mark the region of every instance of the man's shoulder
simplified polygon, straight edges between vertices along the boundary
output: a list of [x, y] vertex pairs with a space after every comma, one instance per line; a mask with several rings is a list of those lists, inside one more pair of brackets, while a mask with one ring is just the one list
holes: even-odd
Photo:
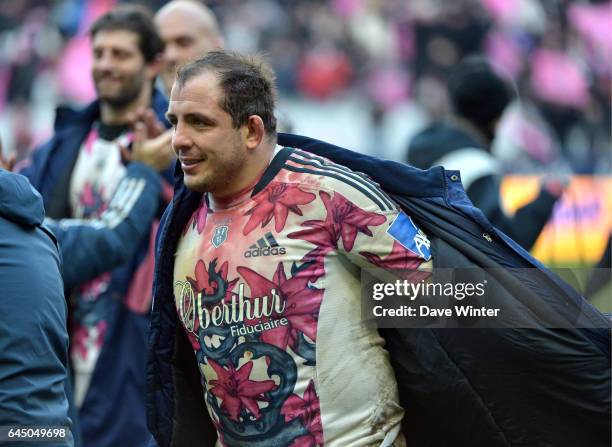
[[99, 106], [99, 102], [96, 100], [84, 105], [64, 104], [59, 105], [56, 109], [54, 125], [54, 129], [56, 133], [70, 127], [89, 127], [95, 120], [99, 118], [100, 113]]
[[0, 169], [0, 196], [2, 199], [0, 202], [0, 216], [21, 225], [25, 228], [29, 228], [40, 225], [43, 221], [45, 213], [41, 196], [32, 186], [28, 179], [21, 175]]
[[380, 188], [379, 184], [363, 173], [355, 171], [343, 165], [335, 163], [327, 159], [299, 149], [291, 148], [291, 152], [285, 163], [283, 169], [291, 174], [292, 182], [299, 183], [302, 187], [311, 189], [324, 190], [331, 194], [339, 193], [352, 202], [362, 207], [377, 208], [383, 212], [396, 210], [396, 206], [384, 191]]
[[422, 131], [415, 135], [410, 141], [408, 149], [407, 159], [409, 163], [421, 169], [426, 169], [436, 164], [436, 161], [450, 153], [465, 147], [474, 147], [476, 143], [468, 134], [458, 127], [445, 122], [435, 122]]

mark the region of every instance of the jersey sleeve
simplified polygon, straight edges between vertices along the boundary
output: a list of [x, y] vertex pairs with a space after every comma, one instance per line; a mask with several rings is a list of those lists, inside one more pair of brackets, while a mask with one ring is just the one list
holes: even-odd
[[[384, 193], [380, 192], [376, 201], [360, 193], [353, 193], [348, 197], [335, 190], [330, 197], [328, 207], [333, 209], [334, 221], [329, 223], [334, 226], [332, 231], [339, 235], [337, 242], [337, 250], [355, 264], [362, 268], [381, 268], [409, 276], [416, 271], [430, 270], [431, 264], [430, 242], [426, 234], [418, 228], [409, 215], [397, 207]], [[384, 207], [379, 206], [384, 198]]]

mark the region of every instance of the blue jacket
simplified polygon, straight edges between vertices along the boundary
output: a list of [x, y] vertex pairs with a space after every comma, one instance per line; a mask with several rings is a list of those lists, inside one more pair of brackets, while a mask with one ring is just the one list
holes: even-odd
[[[54, 236], [43, 226], [44, 210], [41, 198], [24, 177], [0, 169], [0, 426], [51, 425], [68, 427], [70, 423], [68, 416], [68, 401], [63, 387], [67, 376], [68, 336], [66, 327], [67, 309], [61, 277], [61, 259]], [[69, 436], [65, 442], [50, 444], [56, 446], [73, 446], [72, 440]], [[20, 445], [40, 445], [26, 442]]]
[[[278, 143], [283, 146], [300, 148], [369, 175], [395, 200], [430, 237], [435, 268], [492, 268], [499, 286], [497, 299], [517, 308], [527, 318], [534, 309], [542, 308], [572, 322], [580, 312], [589, 323], [587, 329], [534, 327], [530, 329], [503, 328], [497, 329], [465, 328], [381, 329], [398, 382], [400, 401], [406, 412], [402, 427], [409, 444], [419, 446], [608, 445], [610, 432], [610, 351], [609, 322], [572, 289], [491, 224], [469, 201], [461, 185], [458, 173], [438, 168], [422, 171], [399, 163], [377, 159], [308, 138], [280, 133]], [[173, 299], [172, 281], [174, 254], [182, 230], [201, 199], [201, 195], [186, 189], [182, 183], [180, 168], [177, 164], [175, 197], [163, 216], [158, 235], [156, 265], [147, 372], [147, 414], [149, 427], [159, 447], [190, 445], [213, 446], [216, 438], [205, 408], [194, 354], [179, 324]]]
[[[123, 446], [138, 447], [147, 444], [150, 437], [145, 420], [145, 399], [144, 386], [147, 336], [150, 316], [131, 311], [124, 303], [123, 299], [138, 267], [148, 253], [149, 233], [138, 242], [137, 254], [120, 267], [113, 270], [111, 286], [100, 299], [108, 300], [108, 324], [103, 347], [97, 362], [86, 397], [79, 412], [80, 423], [84, 445], [91, 447], [106, 447]], [[48, 217], [58, 219], [70, 217], [68, 195], [71, 176], [82, 143], [100, 114], [99, 103], [95, 101], [83, 109], [76, 111], [63, 108], [58, 109], [55, 125], [55, 132], [50, 141], [34, 151], [30, 165], [22, 170], [42, 196]], [[152, 106], [161, 122], [166, 122], [163, 116], [167, 109], [167, 99], [156, 90], [152, 99]], [[108, 253], [99, 252], [96, 256], [108, 256]]]

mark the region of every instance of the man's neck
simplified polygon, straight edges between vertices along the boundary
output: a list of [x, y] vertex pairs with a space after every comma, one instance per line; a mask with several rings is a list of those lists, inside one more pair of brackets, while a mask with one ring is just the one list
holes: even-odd
[[267, 168], [267, 166], [259, 175], [252, 179], [251, 183], [240, 190], [229, 195], [224, 195], [223, 197], [219, 197], [214, 194], [210, 194], [210, 208], [213, 210], [227, 209], [238, 205], [249, 199], [253, 190], [263, 175]]
[[100, 118], [101, 122], [107, 125], [117, 125], [128, 124], [130, 116], [135, 114], [140, 108], [146, 108], [150, 106], [152, 97], [152, 89], [146, 86], [141, 91], [135, 100], [122, 106], [116, 106], [104, 101], [101, 101], [100, 106]]
[[259, 163], [247, 163], [248, 170], [242, 171], [245, 173], [239, 181], [234, 183], [235, 186], [232, 192], [219, 195], [211, 192], [211, 204], [213, 209], [218, 208], [227, 208], [235, 206], [249, 198], [253, 190], [268, 168], [277, 151], [273, 150], [276, 146], [275, 141], [270, 145], [260, 148], [262, 154], [258, 157]]

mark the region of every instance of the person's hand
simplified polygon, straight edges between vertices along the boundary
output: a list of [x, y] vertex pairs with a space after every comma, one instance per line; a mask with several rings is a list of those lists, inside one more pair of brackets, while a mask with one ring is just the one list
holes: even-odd
[[168, 167], [176, 158], [171, 146], [172, 130], [167, 130], [154, 138], [148, 138], [147, 124], [139, 122], [134, 125], [132, 147], [131, 151], [120, 145], [123, 159], [127, 161], [135, 161], [143, 163], [158, 171], [162, 171]]
[[3, 150], [2, 141], [0, 137], [0, 169], [4, 169], [8, 171], [12, 171], [15, 165], [16, 159], [16, 157], [14, 153], [9, 156], [6, 158], [4, 157], [3, 152]]
[[131, 126], [135, 130], [136, 126], [140, 123], [144, 124], [146, 133], [146, 139], [152, 139], [158, 137], [166, 131], [166, 129], [162, 122], [160, 122], [155, 113], [151, 108], [147, 108], [141, 107], [133, 114], [128, 118]]
[[171, 142], [172, 132], [166, 129], [164, 125], [158, 120], [156, 115], [152, 109], [142, 107], [129, 117], [129, 121], [133, 131], [133, 139], [131, 151], [121, 145], [120, 146], [122, 157], [125, 162], [136, 161], [143, 163], [158, 171], [162, 171], [168, 167], [174, 160], [174, 154], [171, 147]]

